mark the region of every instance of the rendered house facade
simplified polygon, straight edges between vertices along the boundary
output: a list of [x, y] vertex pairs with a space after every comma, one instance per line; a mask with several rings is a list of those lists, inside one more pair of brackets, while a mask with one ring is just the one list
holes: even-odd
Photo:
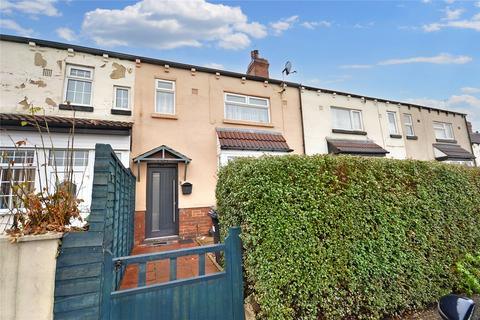
[[[111, 144], [117, 155], [125, 165], [129, 165], [135, 69], [134, 62], [109, 57], [100, 53], [92, 54], [85, 48], [66, 45], [39, 40], [35, 42], [25, 38], [2, 35], [0, 45], [0, 121], [1, 127], [0, 154], [2, 191], [0, 202], [0, 216], [4, 225], [8, 224], [10, 210], [14, 205], [16, 197], [9, 183], [28, 182], [30, 189], [39, 191], [48, 181], [52, 182], [56, 165], [60, 181], [67, 170], [67, 149], [72, 148], [72, 138], [70, 132], [75, 117], [75, 135], [73, 143], [73, 177], [78, 197], [84, 200], [81, 205], [82, 211], [88, 214], [91, 196], [95, 144], [99, 142]], [[24, 144], [14, 146], [17, 141], [24, 141]], [[41, 135], [36, 125], [43, 127]], [[38, 109], [32, 115], [32, 107]]]
[[[215, 189], [218, 169], [232, 158], [240, 156], [259, 156], [265, 154], [278, 155], [292, 153], [303, 154], [303, 146], [299, 94], [296, 88], [283, 88], [278, 81], [272, 82], [264, 78], [196, 67], [153, 61], [140, 63], [136, 71], [136, 87], [132, 152], [132, 170], [137, 175], [136, 220], [136, 243], [141, 243], [144, 239], [171, 236], [186, 238], [207, 233], [211, 223], [208, 212], [215, 203]], [[191, 194], [186, 189], [186, 182], [192, 184]]]

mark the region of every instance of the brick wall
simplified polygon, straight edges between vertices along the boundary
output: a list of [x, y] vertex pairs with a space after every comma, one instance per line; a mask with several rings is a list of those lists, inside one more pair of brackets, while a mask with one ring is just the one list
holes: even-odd
[[[181, 239], [193, 238], [197, 236], [207, 235], [212, 223], [211, 222], [211, 218], [207, 215], [211, 207], [202, 207], [198, 208], [179, 208], [179, 235]], [[141, 245], [145, 238], [145, 211], [135, 211], [135, 227], [134, 232], [135, 246]]]
[[179, 236], [182, 238], [193, 238], [197, 236], [207, 235], [210, 228], [212, 224], [211, 219], [208, 214], [210, 207], [202, 207], [200, 208], [185, 208], [179, 209]]

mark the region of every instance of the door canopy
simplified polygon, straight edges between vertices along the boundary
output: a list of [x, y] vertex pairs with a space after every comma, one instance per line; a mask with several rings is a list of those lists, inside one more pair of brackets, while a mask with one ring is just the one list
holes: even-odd
[[161, 145], [134, 158], [133, 161], [137, 166], [137, 180], [140, 181], [140, 166], [141, 162], [154, 163], [185, 163], [184, 180], [186, 180], [187, 168], [188, 164], [193, 160], [179, 152], [165, 145]]

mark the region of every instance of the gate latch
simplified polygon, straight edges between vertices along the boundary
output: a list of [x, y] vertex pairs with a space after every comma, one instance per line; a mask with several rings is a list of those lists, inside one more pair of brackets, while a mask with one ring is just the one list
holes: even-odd
[[116, 262], [115, 260], [114, 268], [117, 273], [118, 271], [121, 267], [122, 266], [122, 262], [121, 260], [117, 260]]

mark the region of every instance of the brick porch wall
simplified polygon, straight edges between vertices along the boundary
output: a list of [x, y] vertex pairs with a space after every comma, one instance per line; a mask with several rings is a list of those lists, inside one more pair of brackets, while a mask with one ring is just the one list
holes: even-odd
[[[208, 215], [209, 207], [202, 207], [198, 208], [179, 208], [179, 237], [183, 239], [193, 238], [197, 236], [207, 235], [211, 225], [211, 219]], [[137, 246], [142, 244], [145, 238], [145, 211], [135, 211], [134, 245]]]

